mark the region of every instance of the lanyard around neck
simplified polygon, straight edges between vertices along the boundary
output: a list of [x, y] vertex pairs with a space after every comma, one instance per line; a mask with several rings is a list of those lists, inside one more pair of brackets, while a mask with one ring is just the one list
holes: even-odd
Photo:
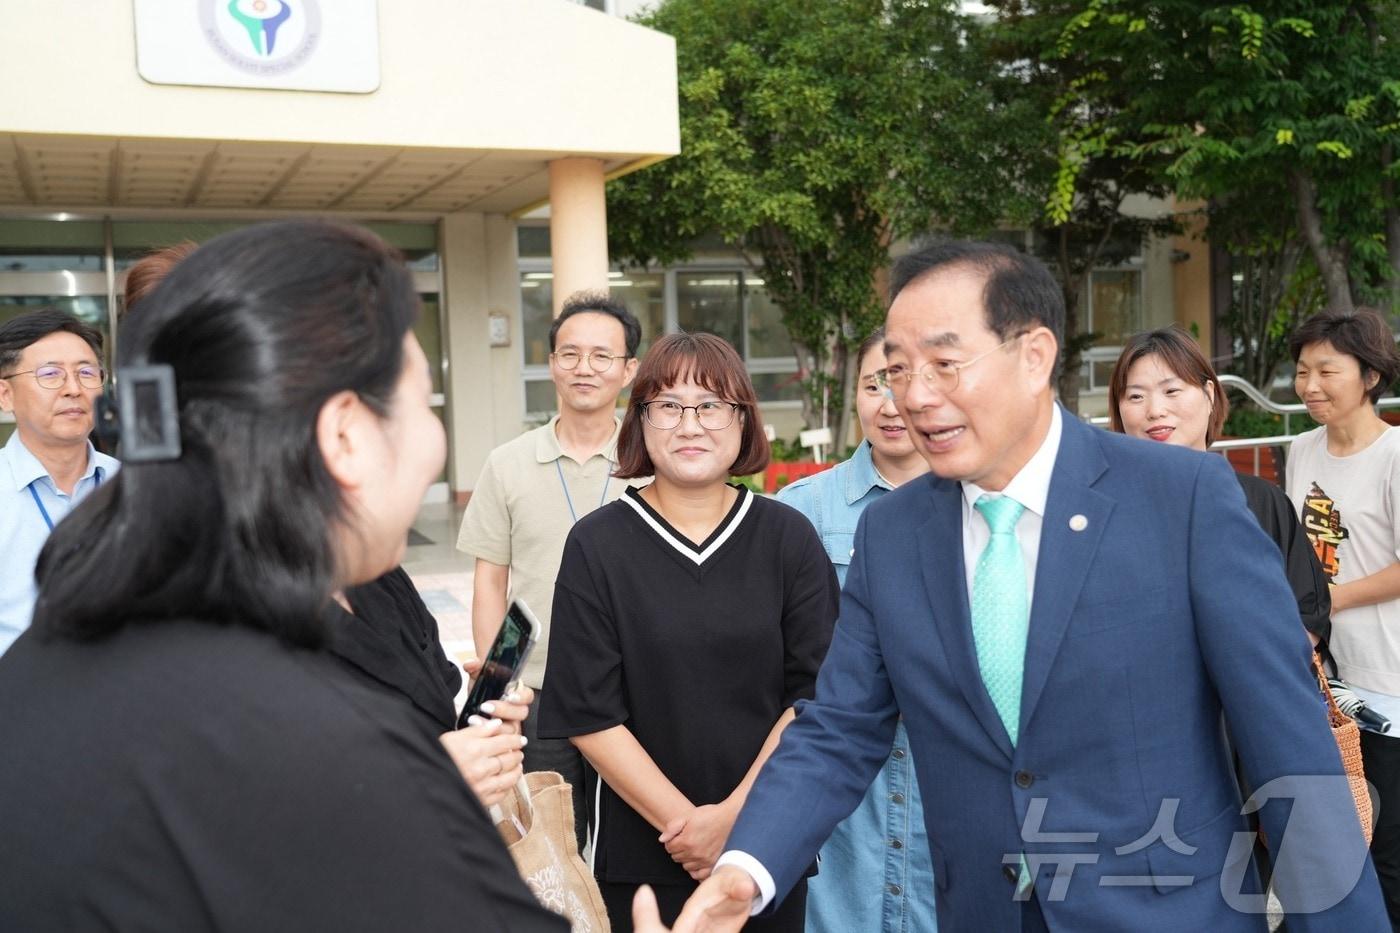
[[[559, 459], [556, 459], [555, 462], [557, 474], [574, 524], [576, 524], [578, 519], [567, 484], [564, 477]], [[597, 507], [601, 507], [605, 501], [610, 481], [610, 473], [605, 479], [603, 490]]]
[[[49, 513], [43, 504], [36, 488], [37, 479], [35, 482], [30, 484], [27, 488], [41, 516], [51, 533], [54, 529], [55, 525]], [[101, 485], [101, 477], [99, 473], [94, 472], [93, 476], [94, 482], [94, 489]]]

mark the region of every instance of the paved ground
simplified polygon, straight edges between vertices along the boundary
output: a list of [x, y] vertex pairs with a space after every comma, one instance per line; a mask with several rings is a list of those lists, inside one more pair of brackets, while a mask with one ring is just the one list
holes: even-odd
[[[414, 581], [424, 601], [437, 620], [444, 648], [449, 655], [459, 661], [470, 659], [475, 654], [471, 634], [470, 614], [474, 560], [454, 548], [463, 510], [446, 503], [424, 505], [415, 523], [403, 565]], [[465, 699], [465, 688], [458, 698], [459, 703]]]

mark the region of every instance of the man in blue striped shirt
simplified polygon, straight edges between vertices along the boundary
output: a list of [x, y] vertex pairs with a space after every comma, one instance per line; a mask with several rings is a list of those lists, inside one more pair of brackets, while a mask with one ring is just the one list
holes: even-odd
[[105, 380], [102, 359], [102, 334], [80, 320], [54, 308], [24, 313], [0, 325], [0, 410], [13, 415], [16, 429], [0, 452], [0, 588], [0, 654], [29, 626], [36, 596], [33, 567], [49, 533], [81, 499], [105, 482], [118, 468], [118, 461], [95, 450], [89, 439], [94, 423], [94, 410]]

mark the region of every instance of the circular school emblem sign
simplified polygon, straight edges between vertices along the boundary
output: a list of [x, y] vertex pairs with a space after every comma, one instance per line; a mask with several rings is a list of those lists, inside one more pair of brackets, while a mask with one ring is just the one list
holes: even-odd
[[201, 0], [199, 9], [202, 32], [214, 51], [229, 65], [245, 73], [261, 76], [272, 76], [292, 71], [304, 63], [315, 52], [321, 33], [321, 15], [317, 0]]

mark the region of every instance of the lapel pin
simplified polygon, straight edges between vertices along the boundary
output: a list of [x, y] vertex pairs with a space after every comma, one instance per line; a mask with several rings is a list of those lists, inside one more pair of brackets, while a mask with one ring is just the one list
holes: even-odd
[[1071, 530], [1078, 532], [1084, 531], [1088, 525], [1088, 519], [1082, 514], [1075, 514], [1070, 518], [1068, 523]]

